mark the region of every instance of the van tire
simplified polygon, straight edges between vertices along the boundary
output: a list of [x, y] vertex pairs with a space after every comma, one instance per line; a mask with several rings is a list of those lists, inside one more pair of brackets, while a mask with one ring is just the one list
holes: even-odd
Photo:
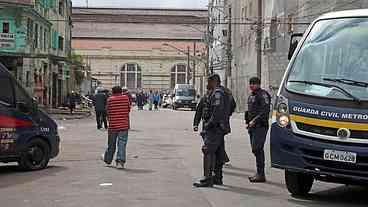
[[27, 145], [25, 151], [22, 152], [21, 155], [19, 162], [18, 161], [19, 166], [22, 170], [29, 171], [34, 171], [41, 170], [46, 168], [49, 162], [50, 158], [50, 147], [47, 142], [39, 138], [33, 138]]
[[287, 188], [290, 193], [294, 196], [307, 196], [310, 191], [312, 187], [314, 181], [314, 177], [312, 175], [308, 175], [303, 173], [294, 172], [286, 170], [285, 171], [285, 179]]

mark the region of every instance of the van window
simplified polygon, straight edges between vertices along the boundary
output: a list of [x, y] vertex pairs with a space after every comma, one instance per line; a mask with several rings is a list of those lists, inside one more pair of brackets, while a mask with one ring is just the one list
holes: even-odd
[[32, 101], [30, 97], [27, 93], [19, 84], [15, 84], [14, 86], [16, 99], [16, 103], [24, 103], [28, 106], [31, 106], [32, 105]]
[[2, 104], [8, 106], [13, 106], [14, 104], [14, 95], [13, 90], [12, 83], [10, 79], [6, 77], [0, 77], [0, 81], [1, 85], [0, 90], [0, 104]]
[[[362, 100], [368, 101], [368, 87], [364, 86], [368, 76], [368, 46], [367, 42], [368, 34], [368, 18], [349, 18], [345, 19], [340, 19], [324, 20], [317, 22], [299, 53], [291, 69], [287, 86], [289, 90], [310, 95], [333, 98], [344, 99], [351, 99], [344, 94], [334, 88], [313, 84], [305, 84], [299, 81], [305, 81], [337, 85]], [[331, 82], [327, 79], [338, 80], [342, 81]], [[354, 81], [362, 83], [360, 84], [353, 84]]]

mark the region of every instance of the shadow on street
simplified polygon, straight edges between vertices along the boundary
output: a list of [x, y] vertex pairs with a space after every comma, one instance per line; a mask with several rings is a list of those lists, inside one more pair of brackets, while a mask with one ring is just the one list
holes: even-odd
[[321, 206], [321, 204], [335, 204], [335, 206], [346, 206], [357, 205], [368, 206], [368, 187], [350, 186], [341, 186], [339, 187], [330, 189], [325, 191], [315, 192], [310, 194], [304, 198], [292, 197], [288, 200], [291, 202], [299, 205], [310, 206]]

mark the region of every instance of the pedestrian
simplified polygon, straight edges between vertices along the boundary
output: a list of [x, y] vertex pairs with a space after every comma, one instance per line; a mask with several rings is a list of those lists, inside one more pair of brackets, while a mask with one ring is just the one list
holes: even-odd
[[122, 88], [119, 86], [117, 86], [112, 88], [112, 95], [107, 101], [107, 112], [109, 121], [108, 138], [108, 146], [106, 151], [103, 157], [104, 161], [107, 165], [111, 165], [117, 146], [116, 165], [119, 168], [124, 168], [126, 161], [126, 148], [128, 140], [129, 121], [130, 107], [129, 96], [122, 94]]
[[151, 89], [148, 95], [149, 110], [150, 111], [152, 111], [154, 99], [154, 95]]
[[260, 78], [254, 77], [249, 80], [251, 94], [248, 99], [248, 110], [245, 114], [245, 120], [250, 138], [251, 143], [252, 151], [255, 156], [256, 160], [257, 172], [254, 176], [249, 177], [250, 182], [257, 183], [266, 182], [265, 169], [265, 163], [264, 146], [266, 139], [267, 134], [269, 127], [269, 119], [271, 98], [268, 92], [260, 88], [261, 82]]
[[101, 129], [102, 128], [102, 124], [105, 129], [108, 129], [107, 116], [106, 106], [107, 104], [107, 96], [104, 89], [99, 89], [98, 91], [97, 89], [97, 94], [95, 94], [94, 100], [94, 104], [96, 115], [97, 129]]
[[74, 114], [73, 113], [76, 107], [77, 98], [75, 92], [73, 91], [68, 95], [67, 99], [68, 101], [68, 105], [70, 112], [70, 114]]
[[160, 102], [161, 98], [159, 93], [157, 91], [154, 95], [153, 100], [155, 110], [158, 110], [158, 106]]
[[224, 88], [221, 85], [221, 80], [219, 75], [213, 73], [208, 79], [208, 87], [211, 91], [208, 99], [209, 105], [208, 114], [203, 116], [210, 118], [204, 122], [203, 126], [203, 130], [201, 133], [204, 141], [204, 145], [202, 147], [203, 156], [203, 160], [204, 178], [193, 184], [196, 187], [211, 187], [215, 184], [216, 185], [223, 185], [222, 177], [223, 179], [222, 171], [225, 151], [224, 146], [224, 136], [230, 132], [230, 125], [229, 121], [230, 115], [230, 104], [228, 100], [225, 96]]
[[143, 108], [145, 100], [143, 92], [139, 92], [137, 95], [137, 99], [136, 97], [137, 100], [138, 110], [143, 110]]

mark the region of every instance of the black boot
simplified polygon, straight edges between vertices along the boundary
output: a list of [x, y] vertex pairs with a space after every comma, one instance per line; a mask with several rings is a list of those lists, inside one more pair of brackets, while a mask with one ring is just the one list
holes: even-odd
[[213, 177], [209, 177], [205, 179], [202, 179], [193, 184], [194, 187], [199, 187], [197, 188], [204, 187], [213, 187], [214, 182]]
[[215, 186], [216, 185], [223, 185], [223, 180], [221, 179], [223, 178], [215, 177], [213, 182]]
[[248, 178], [250, 179], [248, 180], [252, 183], [265, 183], [266, 181], [266, 177], [263, 175], [259, 175], [257, 174], [256, 176]]
[[192, 185], [195, 187], [213, 187], [214, 181], [212, 174], [212, 172], [214, 168], [215, 160], [215, 156], [212, 154], [205, 154], [203, 158], [203, 162], [204, 178], [201, 179]]

